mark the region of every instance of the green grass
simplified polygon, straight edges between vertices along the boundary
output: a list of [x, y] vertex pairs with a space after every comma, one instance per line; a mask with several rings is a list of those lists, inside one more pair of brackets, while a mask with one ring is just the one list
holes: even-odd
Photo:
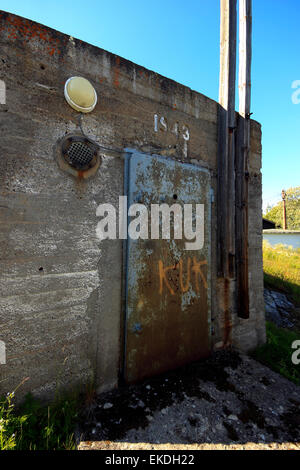
[[300, 364], [298, 365], [293, 364], [291, 357], [294, 351], [291, 347], [292, 343], [296, 340], [300, 340], [300, 335], [296, 332], [277, 327], [271, 322], [266, 322], [267, 342], [265, 344], [256, 349], [253, 354], [255, 359], [269, 367], [295, 383], [295, 384], [300, 385]]
[[75, 449], [74, 429], [76, 424], [77, 416], [77, 411], [79, 407], [78, 399], [71, 396], [56, 400], [52, 403], [46, 406], [42, 404], [30, 394], [27, 395], [21, 407], [17, 408], [14, 405], [14, 392], [0, 399], [0, 450], [71, 450]]
[[[277, 289], [289, 294], [296, 305], [300, 305], [300, 249], [296, 250], [282, 245], [271, 246], [268, 242], [264, 241], [263, 246], [263, 262], [265, 286]], [[300, 386], [300, 365], [293, 364], [292, 359], [292, 355], [294, 351], [291, 346], [295, 340], [300, 340], [300, 332], [292, 331], [278, 327], [271, 322], [266, 322], [266, 328], [267, 340], [265, 344], [256, 349], [253, 354], [256, 359], [295, 383]]]
[[275, 288], [284, 291], [292, 297], [297, 305], [300, 305], [300, 249], [293, 249], [280, 244], [273, 247], [264, 240], [263, 247], [263, 265], [265, 286]]

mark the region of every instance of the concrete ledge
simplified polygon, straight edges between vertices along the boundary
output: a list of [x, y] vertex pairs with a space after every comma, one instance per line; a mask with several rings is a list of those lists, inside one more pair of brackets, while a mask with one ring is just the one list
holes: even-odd
[[292, 443], [288, 442], [284, 443], [268, 443], [270, 444], [258, 443], [232, 444], [228, 445], [222, 444], [210, 444], [206, 443], [200, 444], [168, 444], [136, 443], [121, 442], [101, 441], [88, 441], [86, 442], [82, 442], [78, 445], [77, 450], [102, 450], [106, 451], [117, 450], [182, 450], [190, 451], [199, 450], [300, 450], [300, 443]]
[[300, 235], [300, 230], [290, 230], [272, 229], [265, 229], [264, 231], [263, 229], [263, 234], [291, 234]]

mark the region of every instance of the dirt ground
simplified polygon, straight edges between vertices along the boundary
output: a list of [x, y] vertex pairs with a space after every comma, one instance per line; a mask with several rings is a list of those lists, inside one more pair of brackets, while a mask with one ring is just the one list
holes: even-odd
[[81, 423], [77, 431], [78, 449], [132, 449], [295, 449], [300, 450], [300, 388], [291, 382], [247, 356], [229, 350], [217, 352], [209, 358], [132, 386], [125, 386], [94, 398], [82, 416]]

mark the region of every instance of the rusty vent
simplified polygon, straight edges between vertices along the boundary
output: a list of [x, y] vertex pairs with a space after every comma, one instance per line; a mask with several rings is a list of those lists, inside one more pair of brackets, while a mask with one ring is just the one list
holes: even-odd
[[62, 144], [62, 151], [65, 159], [70, 165], [79, 170], [85, 170], [91, 168], [96, 159], [98, 152], [98, 147], [92, 141], [85, 137], [77, 136], [72, 136], [65, 139]]
[[75, 142], [70, 145], [70, 146], [67, 152], [68, 156], [70, 160], [74, 166], [84, 167], [89, 164], [92, 160], [94, 156], [94, 152], [93, 151], [89, 146], [84, 143], [79, 142]]

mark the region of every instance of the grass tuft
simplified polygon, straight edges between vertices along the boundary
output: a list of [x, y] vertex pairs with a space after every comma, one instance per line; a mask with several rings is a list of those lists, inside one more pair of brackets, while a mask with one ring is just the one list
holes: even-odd
[[74, 431], [77, 419], [77, 411], [79, 408], [78, 398], [71, 396], [59, 399], [48, 405], [44, 405], [28, 393], [21, 407], [16, 408], [13, 402], [16, 393], [12, 392], [0, 399], [0, 450], [73, 450], [76, 448], [74, 435]]
[[293, 364], [292, 359], [292, 355], [294, 351], [292, 348], [292, 344], [295, 340], [299, 340], [300, 338], [298, 333], [281, 328], [279, 328], [271, 322], [266, 322], [267, 342], [265, 344], [256, 349], [253, 355], [255, 359], [274, 370], [295, 383], [295, 384], [300, 385], [300, 364], [298, 365]]

